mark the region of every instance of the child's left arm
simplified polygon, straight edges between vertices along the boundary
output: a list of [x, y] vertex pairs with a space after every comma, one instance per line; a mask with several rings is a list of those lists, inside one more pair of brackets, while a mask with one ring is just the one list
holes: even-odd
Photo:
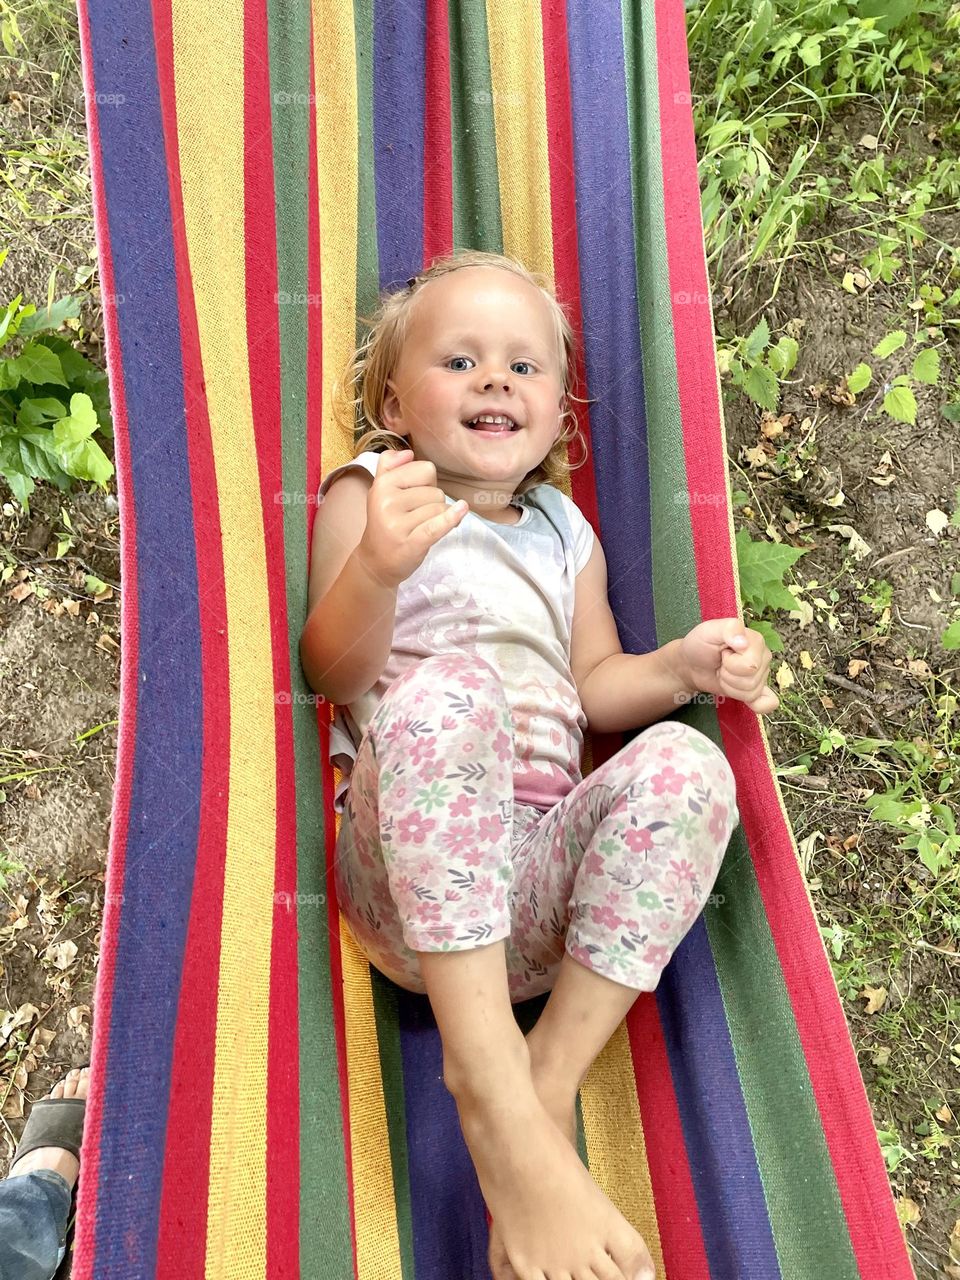
[[597, 733], [623, 732], [648, 726], [690, 700], [699, 691], [743, 701], [758, 714], [771, 713], [780, 701], [765, 683], [772, 655], [760, 633], [746, 627], [736, 618], [715, 619], [700, 623], [685, 636], [644, 654], [625, 654], [621, 648], [617, 625], [608, 603], [606, 560], [599, 539], [595, 539], [589, 560], [577, 575], [571, 638], [571, 669], [590, 730]]

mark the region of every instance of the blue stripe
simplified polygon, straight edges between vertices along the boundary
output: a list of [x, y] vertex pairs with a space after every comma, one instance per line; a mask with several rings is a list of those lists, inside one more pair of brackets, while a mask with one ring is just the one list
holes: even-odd
[[645, 652], [657, 647], [651, 556], [651, 516], [641, 340], [634, 274], [635, 251], [620, 6], [572, 0], [567, 13], [576, 181], [578, 249], [588, 395], [596, 400], [590, 407], [590, 429], [602, 541], [608, 565], [610, 606], [616, 617], [622, 646], [626, 652]]
[[705, 923], [701, 915], [680, 944], [660, 978], [656, 996], [711, 1275], [719, 1280], [735, 1275], [740, 1280], [776, 1280], [781, 1273], [736, 1062]]
[[404, 282], [423, 267], [424, 225], [424, 121], [426, 61], [426, 23], [425, 0], [376, 0], [374, 31], [374, 169], [377, 210], [377, 235], [381, 288], [391, 288]]
[[473, 1164], [462, 1135], [455, 1102], [443, 1082], [443, 1047], [428, 997], [398, 989], [398, 1007], [407, 1127], [408, 1163], [416, 1280], [490, 1280], [487, 1262], [488, 1238], [485, 1216], [485, 1206]]
[[[151, 9], [147, 0], [92, 0], [89, 6], [92, 74], [97, 95], [120, 95], [117, 106], [101, 105], [98, 113], [108, 227], [99, 228], [112, 253], [116, 291], [123, 301], [117, 308], [126, 395], [136, 533], [138, 635], [137, 725], [126, 849], [111, 846], [110, 860], [124, 856], [123, 903], [116, 931], [115, 980], [111, 1007], [98, 1007], [98, 1032], [109, 1036], [97, 1188], [95, 1277], [152, 1277], [154, 1273], [172, 1053], [197, 847], [203, 722], [199, 611], [180, 346], [180, 325]], [[129, 537], [133, 528], [129, 512], [121, 530]]]

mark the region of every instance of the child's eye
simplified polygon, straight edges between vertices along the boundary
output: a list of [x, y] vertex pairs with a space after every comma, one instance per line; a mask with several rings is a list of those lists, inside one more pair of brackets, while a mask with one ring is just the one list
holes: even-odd
[[[457, 361], [469, 362], [469, 357], [453, 357], [447, 360], [447, 365], [452, 365]], [[512, 362], [515, 365], [522, 365], [533, 371], [534, 367], [531, 362], [522, 360]]]
[[456, 361], [466, 361], [470, 358], [464, 357], [451, 357], [447, 362], [448, 364], [452, 364]]

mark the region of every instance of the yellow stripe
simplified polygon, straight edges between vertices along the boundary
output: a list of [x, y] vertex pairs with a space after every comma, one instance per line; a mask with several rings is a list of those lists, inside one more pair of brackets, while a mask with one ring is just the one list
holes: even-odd
[[554, 275], [542, 31], [539, 4], [531, 1], [517, 5], [513, 0], [487, 0], [487, 21], [504, 252], [553, 280]]
[[[508, 0], [487, 0], [492, 92], [501, 201], [504, 251], [554, 281], [550, 176], [541, 13], [539, 3], [514, 4]], [[580, 1093], [589, 1166], [596, 1181], [645, 1239], [662, 1275], [661, 1249], [630, 1048], [626, 1025], [622, 1022], [588, 1074]], [[582, 776], [593, 771], [590, 737], [586, 739]], [[571, 497], [568, 476], [562, 485]]]
[[581, 1089], [581, 1104], [589, 1168], [597, 1184], [634, 1228], [642, 1235], [649, 1249], [658, 1277], [665, 1274], [653, 1191], [626, 1024], [622, 1022], [594, 1063]]
[[[352, 458], [351, 442], [333, 421], [333, 389], [355, 347], [358, 219], [358, 111], [354, 8], [313, 0], [314, 63], [322, 77], [322, 88], [316, 89], [317, 155], [322, 297], [322, 396], [321, 469], [323, 475]], [[369, 963], [341, 915], [339, 923], [344, 988], [345, 1028], [358, 1274], [359, 1280], [401, 1275], [402, 1269], [393, 1177]]]
[[275, 865], [275, 710], [263, 516], [251, 406], [246, 342], [236, 337], [246, 331], [243, 160], [243, 7], [184, 0], [173, 7], [173, 44], [183, 204], [223, 533], [230, 709], [229, 783], [211, 1127], [206, 1278], [264, 1278], [266, 1258], [266, 1106], [270, 957]]

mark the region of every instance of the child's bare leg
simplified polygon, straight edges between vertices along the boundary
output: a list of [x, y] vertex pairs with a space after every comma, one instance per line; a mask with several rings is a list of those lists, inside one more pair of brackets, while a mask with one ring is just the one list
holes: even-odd
[[567, 1098], [572, 1104], [593, 1063], [634, 1004], [640, 992], [603, 976], [581, 964], [565, 951], [554, 986], [539, 1019], [526, 1038], [531, 1064], [531, 1071], [540, 1093]]
[[[559, 1129], [576, 1150], [576, 1096], [593, 1063], [633, 1004], [639, 993], [588, 969], [565, 952], [556, 981], [538, 1021], [526, 1037], [534, 1086], [540, 1101]], [[497, 1221], [491, 1229], [490, 1249], [491, 1269], [503, 1271], [508, 1280], [514, 1280], [506, 1265], [506, 1252]]]
[[653, 1263], [643, 1240], [598, 1187], [540, 1101], [532, 1078], [530, 1049], [516, 1021], [509, 996], [504, 941], [466, 951], [440, 953], [418, 952], [419, 963], [443, 1043], [444, 1082], [456, 1102], [462, 1130], [486, 1201], [503, 1246], [503, 1259], [489, 1259], [496, 1280], [557, 1280], [653, 1280]]

